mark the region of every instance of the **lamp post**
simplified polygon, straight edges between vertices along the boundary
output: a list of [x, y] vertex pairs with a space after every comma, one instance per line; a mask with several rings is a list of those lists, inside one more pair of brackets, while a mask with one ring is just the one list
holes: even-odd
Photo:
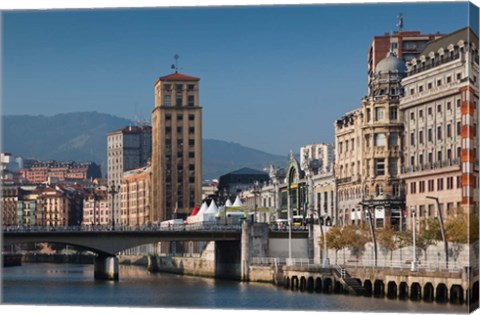
[[93, 194], [93, 219], [92, 223], [94, 228], [94, 230], [97, 224], [96, 220], [97, 214], [96, 208], [97, 206], [97, 201], [99, 201], [99, 197], [96, 192], [94, 189]]
[[259, 182], [255, 180], [253, 189], [254, 195], [254, 214], [253, 223], [257, 222], [256, 221], [257, 213], [257, 196], [259, 192]]
[[369, 204], [366, 205], [367, 213], [367, 218], [369, 225], [371, 235], [373, 244], [374, 246], [374, 265], [376, 268], [377, 264], [377, 246], [375, 233], [374, 226], [374, 218], [372, 214], [371, 209]]
[[427, 196], [426, 197], [427, 199], [431, 199], [436, 201], [437, 210], [439, 217], [442, 239], [444, 243], [445, 251], [445, 259], [446, 267], [448, 270], [448, 243], [446, 238], [444, 225], [442, 212], [440, 206], [439, 200], [437, 197]]
[[111, 183], [110, 190], [107, 192], [112, 195], [112, 230], [115, 230], [115, 196], [118, 192], [119, 194], [120, 187], [118, 186], [115, 187], [115, 184], [113, 180]]
[[416, 211], [415, 206], [411, 206], [412, 227], [413, 233], [413, 259], [411, 265], [411, 271], [417, 271], [418, 269], [417, 259], [416, 254]]
[[289, 173], [288, 181], [287, 186], [288, 184], [287, 191], [287, 206], [288, 226], [288, 233], [289, 231], [288, 237], [289, 235], [288, 247], [289, 259], [287, 264], [291, 264], [292, 256], [292, 225], [291, 204], [291, 185], [292, 177]]

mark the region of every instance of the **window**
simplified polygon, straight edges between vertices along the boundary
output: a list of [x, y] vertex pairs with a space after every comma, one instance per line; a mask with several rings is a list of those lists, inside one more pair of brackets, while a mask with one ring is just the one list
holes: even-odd
[[165, 84], [164, 87], [165, 91], [171, 91], [171, 84]]
[[451, 126], [451, 124], [447, 124], [447, 137], [450, 138], [452, 137]]
[[371, 118], [371, 111], [369, 108], [366, 110], [367, 116], [366, 114], [367, 118], [367, 122], [370, 122]]
[[428, 83], [428, 89], [432, 89], [432, 83]]
[[442, 109], [441, 104], [438, 104], [437, 107], [437, 113], [441, 113], [442, 111]]
[[189, 116], [189, 121], [193, 121], [195, 118], [194, 114], [189, 114], [188, 118]]
[[383, 189], [382, 185], [378, 184], [376, 186], [376, 195], [379, 196], [383, 195]]
[[376, 108], [375, 109], [376, 118], [377, 122], [379, 120], [383, 120], [384, 118], [384, 108], [382, 107], [378, 107]]
[[354, 150], [355, 148], [354, 143], [354, 139], [351, 139], [351, 149]]
[[177, 132], [180, 133], [184, 130], [183, 129], [182, 127], [177, 127]]
[[179, 114], [178, 116], [177, 114], [177, 121], [183, 120], [183, 115]]
[[437, 80], [437, 86], [441, 86], [442, 85], [442, 81], [441, 80]]
[[177, 107], [181, 107], [183, 104], [183, 99], [182, 95], [177, 95], [176, 98], [176, 105]]
[[459, 122], [457, 122], [457, 135], [460, 135], [461, 133], [461, 123]]
[[389, 158], [389, 172], [391, 176], [397, 176], [398, 174], [398, 159], [396, 158]]
[[419, 86], [419, 92], [423, 92], [423, 86]]
[[428, 192], [430, 192], [434, 191], [434, 180], [432, 179], [433, 180], [428, 180]]
[[181, 84], [176, 84], [176, 90], [177, 92], [181, 92], [183, 87], [183, 85]]
[[193, 152], [189, 152], [189, 158], [194, 158], [195, 157], [195, 153]]
[[410, 90], [410, 94], [413, 95], [414, 95], [414, 90], [412, 87]]
[[171, 106], [171, 96], [169, 95], [165, 95], [164, 98], [164, 106], [168, 107]]
[[400, 196], [400, 188], [398, 184], [393, 184], [392, 186], [393, 196]]
[[195, 87], [195, 85], [191, 84], [189, 84], [188, 87], [188, 91], [193, 91]]
[[457, 108], [459, 108], [461, 104], [461, 100], [459, 98], [457, 101]]
[[442, 151], [441, 150], [437, 152], [437, 160], [438, 162], [442, 161]]
[[446, 189], [449, 190], [453, 189], [453, 177], [447, 177], [447, 185]]
[[390, 115], [390, 120], [395, 120], [396, 122], [397, 118], [397, 108], [393, 107], [390, 107], [389, 111]]
[[432, 113], [432, 109], [430, 106], [428, 109], [428, 115], [430, 115], [431, 117]]
[[375, 176], [381, 176], [385, 175], [385, 160], [383, 159], [375, 159]]
[[415, 157], [413, 156], [411, 156], [411, 165], [413, 166], [415, 163]]
[[343, 153], [343, 142], [339, 142], [339, 152], [340, 154]]
[[415, 133], [413, 132], [411, 132], [410, 137], [410, 145], [413, 146], [415, 145]]
[[398, 134], [396, 133], [391, 133], [390, 136], [389, 143], [390, 141], [389, 145], [391, 146], [395, 146], [398, 145]]
[[423, 136], [423, 132], [421, 129], [419, 132], [419, 143], [422, 144], [424, 143]]
[[437, 126], [437, 140], [442, 140], [442, 128], [441, 126]]
[[375, 146], [386, 146], [386, 137], [384, 133], [378, 133], [380, 134], [375, 134]]
[[419, 110], [419, 118], [423, 118], [423, 110]]
[[188, 95], [188, 101], [187, 105], [190, 107], [193, 107], [194, 105], [195, 99], [194, 95]]
[[195, 140], [193, 139], [189, 139], [189, 145], [192, 146], [195, 144]]
[[446, 79], [447, 83], [451, 83], [451, 78], [449, 75]]
[[419, 184], [419, 193], [424, 193], [425, 191], [425, 181], [420, 181]]
[[167, 134], [171, 133], [171, 127], [166, 127], [165, 130], [166, 135]]
[[451, 102], [447, 102], [447, 110], [449, 110], [450, 112], [451, 108]]
[[449, 149], [447, 151], [447, 160], [451, 160], [452, 158], [452, 151], [453, 150]]
[[461, 80], [461, 73], [458, 73], [456, 78], [458, 79], [456, 80]]
[[189, 133], [194, 133], [194, 127], [189, 127]]
[[410, 119], [412, 120], [416, 119], [415, 118], [414, 112], [411, 112], [410, 115]]
[[167, 121], [171, 120], [171, 114], [166, 114], [165, 118]]
[[423, 159], [423, 154], [420, 154], [419, 157], [419, 164], [422, 165], [423, 165], [424, 160]]
[[416, 182], [412, 182], [411, 184], [410, 182], [410, 192], [411, 194], [415, 194], [416, 192]]
[[438, 180], [437, 178], [437, 189], [438, 191], [442, 191], [443, 189], [443, 178], [439, 178]]

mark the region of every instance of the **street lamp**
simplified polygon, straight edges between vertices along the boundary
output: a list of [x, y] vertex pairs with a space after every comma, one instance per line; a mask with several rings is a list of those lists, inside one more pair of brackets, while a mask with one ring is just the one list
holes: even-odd
[[253, 189], [254, 195], [254, 214], [253, 223], [257, 222], [256, 221], [257, 213], [257, 196], [259, 192], [259, 182], [255, 180]]
[[110, 190], [107, 192], [112, 195], [112, 230], [115, 230], [115, 196], [120, 190], [120, 186], [117, 185], [116, 188], [113, 180], [111, 183]]
[[371, 235], [373, 244], [374, 246], [374, 265], [376, 268], [377, 264], [377, 246], [375, 233], [374, 226], [374, 218], [371, 212], [370, 205], [367, 204], [367, 208], [366, 206], [367, 212], [367, 218], [369, 225]]
[[442, 212], [440, 206], [439, 199], [436, 197], [430, 196], [426, 196], [427, 199], [432, 199], [436, 201], [437, 209], [437, 210], [439, 217], [442, 239], [444, 243], [445, 251], [445, 255], [446, 267], [448, 270], [448, 243], [446, 238], [444, 225]]
[[418, 271], [418, 267], [416, 255], [416, 211], [415, 206], [411, 206], [412, 225], [413, 233], [413, 259], [411, 265], [411, 271]]

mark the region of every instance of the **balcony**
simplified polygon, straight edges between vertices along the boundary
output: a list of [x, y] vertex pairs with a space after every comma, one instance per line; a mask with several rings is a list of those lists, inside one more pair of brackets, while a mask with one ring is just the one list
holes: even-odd
[[343, 177], [345, 178], [341, 178], [337, 180], [337, 184], [342, 184], [351, 182], [352, 178], [353, 177]]
[[402, 174], [406, 174], [410, 173], [439, 169], [454, 166], [459, 166], [460, 164], [460, 160], [461, 159], [458, 158], [451, 160], [438, 161], [438, 162], [422, 164], [418, 165], [410, 166], [404, 166], [401, 168]]
[[409, 76], [435, 67], [451, 61], [454, 60], [459, 59], [460, 55], [461, 54], [457, 52], [451, 56], [448, 56], [442, 59], [436, 60], [432, 63], [433, 62], [426, 62], [422, 67], [421, 65], [411, 69], [408, 73]]

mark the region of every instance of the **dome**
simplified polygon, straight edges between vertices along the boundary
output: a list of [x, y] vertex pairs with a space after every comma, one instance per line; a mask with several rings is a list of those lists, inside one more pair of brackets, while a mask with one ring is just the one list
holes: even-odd
[[386, 57], [379, 62], [376, 67], [376, 73], [380, 73], [385, 74], [390, 72], [393, 73], [405, 73], [407, 72], [407, 68], [405, 64], [402, 60], [398, 59], [393, 52], [389, 52]]

